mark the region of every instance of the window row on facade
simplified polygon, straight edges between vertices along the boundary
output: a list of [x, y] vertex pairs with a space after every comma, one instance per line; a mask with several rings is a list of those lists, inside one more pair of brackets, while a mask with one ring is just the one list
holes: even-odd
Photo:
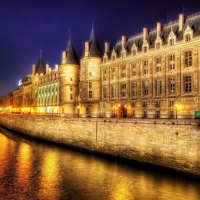
[[[164, 86], [165, 88], [164, 82], [162, 79], [158, 79], [153, 81], [153, 83], [148, 80], [141, 81], [141, 82], [137, 81], [137, 82], [133, 81], [129, 83], [129, 84], [125, 82], [117, 84], [111, 84], [109, 89], [109, 85], [103, 85], [103, 96], [102, 94], [103, 99], [112, 98], [110, 99], [121, 98], [136, 98], [141, 96], [143, 97], [147, 97], [151, 95], [153, 89], [154, 96], [160, 97], [159, 96], [164, 96]], [[178, 90], [181, 85], [180, 81], [178, 82], [176, 77], [169, 77], [167, 81], [167, 92], [169, 96], [176, 96]], [[186, 75], [182, 77], [182, 85], [184, 93], [185, 94], [191, 94], [193, 90], [193, 80], [192, 75]]]

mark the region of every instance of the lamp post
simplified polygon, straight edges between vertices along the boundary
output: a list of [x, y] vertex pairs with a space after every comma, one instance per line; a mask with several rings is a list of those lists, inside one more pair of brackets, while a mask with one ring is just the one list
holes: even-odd
[[176, 111], [176, 120], [178, 116], [178, 105], [175, 105]]

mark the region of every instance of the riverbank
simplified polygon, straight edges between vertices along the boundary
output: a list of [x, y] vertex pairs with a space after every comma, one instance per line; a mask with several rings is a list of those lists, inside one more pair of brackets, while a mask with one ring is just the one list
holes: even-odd
[[200, 177], [200, 131], [196, 120], [191, 120], [145, 119], [113, 119], [77, 118], [47, 117], [12, 115], [0, 115], [0, 124], [5, 127], [32, 137], [41, 139], [86, 150], [86, 151], [95, 152], [119, 158], [133, 160], [145, 163], [153, 164]]

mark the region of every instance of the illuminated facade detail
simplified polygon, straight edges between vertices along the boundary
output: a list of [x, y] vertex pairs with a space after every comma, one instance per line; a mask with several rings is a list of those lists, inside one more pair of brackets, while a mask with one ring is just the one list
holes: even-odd
[[122, 36], [121, 40], [112, 48], [107, 41], [105, 44], [105, 50], [102, 54], [93, 29], [89, 41], [85, 43], [85, 47], [84, 52], [79, 65], [79, 61], [70, 40], [68, 43], [67, 50], [63, 52], [61, 64], [53, 70], [47, 65], [45, 66], [41, 56], [36, 66], [34, 64], [32, 74], [28, 76], [30, 81], [23, 81], [16, 91], [10, 92], [7, 98], [9, 105], [19, 108], [24, 107], [29, 107], [36, 112], [58, 112], [69, 116], [94, 117], [134, 117], [139, 118], [143, 117], [152, 118], [193, 118], [195, 110], [200, 110], [200, 14], [193, 15], [186, 18], [182, 13], [177, 21], [164, 25], [158, 22], [155, 29], [150, 31], [146, 28], [143, 28], [143, 33], [130, 37]]

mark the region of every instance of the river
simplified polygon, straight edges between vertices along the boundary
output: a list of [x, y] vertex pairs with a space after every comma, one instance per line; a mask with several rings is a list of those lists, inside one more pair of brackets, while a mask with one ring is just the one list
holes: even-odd
[[200, 200], [200, 184], [196, 181], [186, 179], [168, 174], [155, 173], [155, 171], [144, 169], [132, 165], [128, 165], [91, 155], [50, 144], [44, 143], [30, 139], [9, 131], [0, 127], [0, 200], [187, 200]]

